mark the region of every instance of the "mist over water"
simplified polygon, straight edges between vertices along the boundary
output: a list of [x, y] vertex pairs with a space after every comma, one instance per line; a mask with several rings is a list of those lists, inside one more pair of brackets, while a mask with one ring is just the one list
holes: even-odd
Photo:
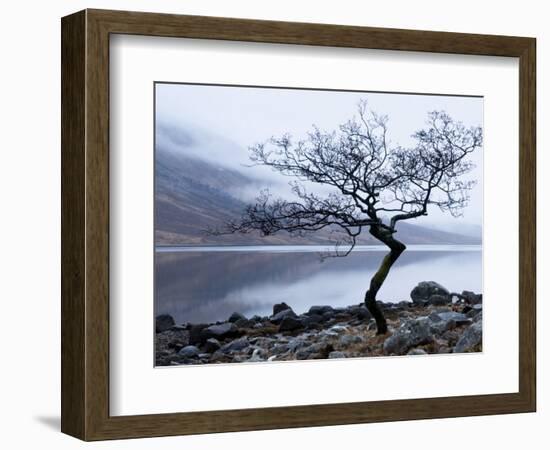
[[[325, 249], [311, 246], [256, 246], [252, 247], [197, 247], [174, 248], [166, 247], [157, 249], [155, 265], [155, 314], [167, 313], [172, 315], [178, 323], [188, 322], [195, 323], [226, 320], [232, 312], [237, 311], [249, 317], [253, 315], [271, 315], [273, 303], [286, 302], [298, 313], [306, 312], [311, 305], [330, 305], [335, 307], [361, 303], [371, 277], [376, 270], [387, 251], [375, 246], [361, 247], [345, 258], [331, 258], [321, 261], [318, 252]], [[410, 301], [410, 292], [418, 282], [428, 280], [437, 281], [451, 291], [471, 290], [477, 293], [482, 293], [482, 252], [479, 246], [417, 246], [411, 245], [395, 264], [378, 295], [378, 300], [393, 302], [405, 300]]]

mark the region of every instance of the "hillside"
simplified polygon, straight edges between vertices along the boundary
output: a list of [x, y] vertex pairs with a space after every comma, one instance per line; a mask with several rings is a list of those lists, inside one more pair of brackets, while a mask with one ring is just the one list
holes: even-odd
[[[210, 227], [220, 226], [229, 219], [239, 217], [246, 204], [231, 193], [246, 187], [260, 188], [263, 184], [261, 180], [249, 178], [239, 171], [215, 165], [195, 157], [190, 157], [158, 146], [156, 154], [155, 183], [155, 245], [246, 245], [309, 244], [323, 245], [332, 243], [328, 229], [303, 237], [296, 237], [283, 232], [274, 236], [263, 237], [258, 234], [211, 236], [204, 232]], [[401, 222], [396, 236], [407, 244], [479, 244], [481, 239], [433, 229], [407, 222]], [[366, 233], [358, 241], [359, 245], [380, 244], [376, 240]]]

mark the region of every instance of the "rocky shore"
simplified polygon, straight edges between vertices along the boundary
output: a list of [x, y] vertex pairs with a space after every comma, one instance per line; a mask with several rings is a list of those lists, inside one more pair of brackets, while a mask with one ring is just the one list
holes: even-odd
[[380, 303], [388, 324], [389, 332], [385, 335], [376, 335], [376, 323], [364, 305], [335, 308], [327, 305], [311, 307], [307, 312], [298, 315], [285, 303], [274, 304], [272, 315], [267, 317], [254, 316], [249, 318], [235, 311], [226, 321], [207, 324], [176, 324], [171, 316], [164, 314], [156, 317], [155, 349], [157, 366], [220, 363], [301, 360], [404, 355], [474, 352], [482, 350], [482, 295], [471, 292], [452, 293], [436, 282], [426, 281], [418, 284], [411, 292], [411, 302]]

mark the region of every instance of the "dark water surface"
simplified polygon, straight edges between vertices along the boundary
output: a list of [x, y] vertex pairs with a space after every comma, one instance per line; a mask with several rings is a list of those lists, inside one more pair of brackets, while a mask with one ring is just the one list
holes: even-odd
[[[178, 323], [189, 322], [195, 323], [225, 320], [235, 310], [249, 317], [255, 314], [270, 315], [273, 304], [284, 301], [298, 313], [308, 310], [311, 305], [346, 306], [361, 303], [371, 277], [387, 251], [377, 246], [360, 246], [345, 258], [331, 258], [321, 261], [319, 254], [326, 247], [304, 246], [237, 246], [233, 247], [161, 247], [156, 250], [155, 314], [170, 313]], [[378, 295], [378, 300], [395, 302], [410, 299], [409, 293], [419, 281], [428, 280], [437, 281], [452, 291], [470, 290], [478, 293], [482, 293], [482, 254], [480, 246], [418, 246], [410, 245], [394, 266]]]

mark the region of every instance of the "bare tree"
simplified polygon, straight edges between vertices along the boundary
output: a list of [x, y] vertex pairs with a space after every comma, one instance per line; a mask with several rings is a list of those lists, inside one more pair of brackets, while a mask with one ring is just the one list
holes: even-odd
[[[274, 198], [267, 189], [262, 191], [254, 203], [247, 206], [240, 219], [226, 224], [222, 233], [245, 233], [256, 230], [267, 236], [282, 231], [297, 234], [315, 232], [328, 227], [342, 236], [336, 244], [347, 244], [348, 250], [342, 253], [336, 246], [336, 256], [346, 256], [353, 250], [358, 236], [365, 230], [390, 249], [373, 278], [363, 300], [376, 321], [378, 334], [387, 333], [386, 319], [376, 302], [376, 297], [392, 266], [407, 247], [395, 237], [399, 222], [427, 215], [429, 207], [433, 205], [458, 217], [469, 199], [469, 191], [476, 182], [463, 180], [462, 176], [469, 172], [474, 166], [467, 156], [482, 145], [482, 131], [480, 127], [467, 128], [444, 112], [436, 111], [429, 113], [426, 128], [413, 134], [414, 145], [409, 148], [391, 145], [387, 136], [388, 118], [368, 110], [366, 101], [361, 101], [358, 108], [358, 115], [332, 132], [323, 132], [316, 128], [303, 140], [293, 142], [290, 134], [250, 147], [252, 164], [266, 166], [281, 174], [295, 178], [291, 183], [295, 199]], [[305, 184], [314, 183], [330, 186], [332, 191], [325, 195], [311, 192]]]

